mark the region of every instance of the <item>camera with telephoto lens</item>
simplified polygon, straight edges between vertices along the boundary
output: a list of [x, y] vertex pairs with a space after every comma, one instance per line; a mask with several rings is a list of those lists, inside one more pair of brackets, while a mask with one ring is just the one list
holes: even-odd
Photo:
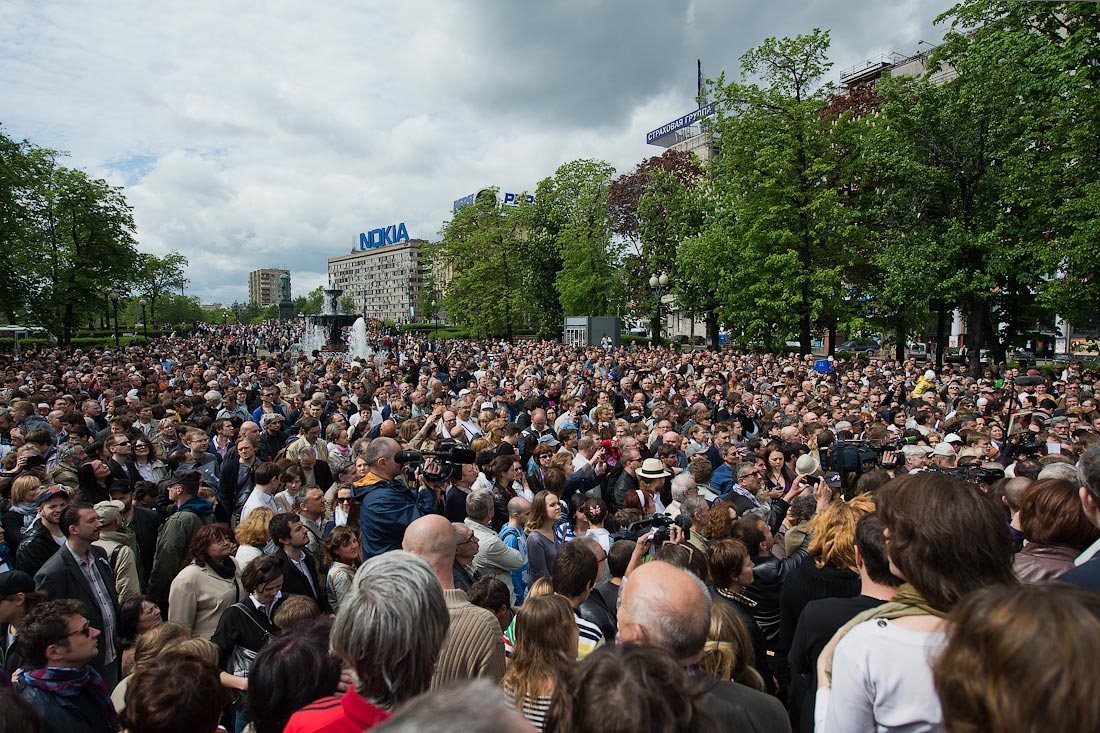
[[659, 514], [655, 513], [647, 516], [630, 524], [610, 536], [615, 540], [628, 540], [637, 541], [651, 531], [656, 529], [651, 539], [654, 550], [670, 539], [670, 527], [675, 524], [680, 524], [684, 532], [685, 541], [690, 538], [690, 522], [686, 526], [666, 514]]
[[461, 464], [473, 464], [477, 458], [475, 452], [453, 441], [445, 441], [439, 444], [440, 451], [399, 451], [394, 458], [395, 462], [406, 467], [406, 470], [413, 469], [424, 464], [424, 459], [430, 457], [439, 458], [440, 469], [438, 473], [425, 471], [421, 474], [426, 481], [442, 481], [453, 480], [461, 476]]

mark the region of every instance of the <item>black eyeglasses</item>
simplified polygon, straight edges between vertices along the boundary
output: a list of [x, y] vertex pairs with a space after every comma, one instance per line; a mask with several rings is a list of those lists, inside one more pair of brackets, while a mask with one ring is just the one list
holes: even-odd
[[351, 504], [354, 500], [350, 497], [343, 497], [337, 499], [337, 503], [342, 504]]

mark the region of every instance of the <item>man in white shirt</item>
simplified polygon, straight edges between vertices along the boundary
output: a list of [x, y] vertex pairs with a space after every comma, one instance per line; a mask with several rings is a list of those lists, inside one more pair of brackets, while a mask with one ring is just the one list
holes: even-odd
[[244, 505], [241, 515], [241, 522], [245, 519], [251, 511], [259, 507], [269, 507], [273, 512], [279, 513], [273, 496], [281, 489], [281, 469], [274, 463], [266, 462], [258, 465], [253, 471], [253, 477], [255, 481], [255, 485]]

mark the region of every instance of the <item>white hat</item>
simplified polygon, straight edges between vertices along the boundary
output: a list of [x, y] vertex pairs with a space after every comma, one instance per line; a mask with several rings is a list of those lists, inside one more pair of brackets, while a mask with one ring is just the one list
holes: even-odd
[[944, 443], [963, 443], [965, 442], [961, 436], [956, 433], [948, 433], [943, 440]]
[[941, 442], [936, 445], [931, 454], [934, 456], [949, 456], [954, 457], [956, 454], [952, 446], [946, 442]]
[[671, 475], [663, 463], [657, 458], [649, 458], [644, 460], [641, 468], [637, 470], [637, 476], [646, 479], [654, 479], [667, 477]]

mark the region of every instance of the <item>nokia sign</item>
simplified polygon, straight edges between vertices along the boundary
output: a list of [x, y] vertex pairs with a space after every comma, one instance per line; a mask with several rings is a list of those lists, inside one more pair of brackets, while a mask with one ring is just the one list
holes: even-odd
[[383, 228], [378, 228], [359, 235], [359, 250], [367, 250], [402, 242], [409, 242], [409, 237], [405, 223], [401, 223]]

